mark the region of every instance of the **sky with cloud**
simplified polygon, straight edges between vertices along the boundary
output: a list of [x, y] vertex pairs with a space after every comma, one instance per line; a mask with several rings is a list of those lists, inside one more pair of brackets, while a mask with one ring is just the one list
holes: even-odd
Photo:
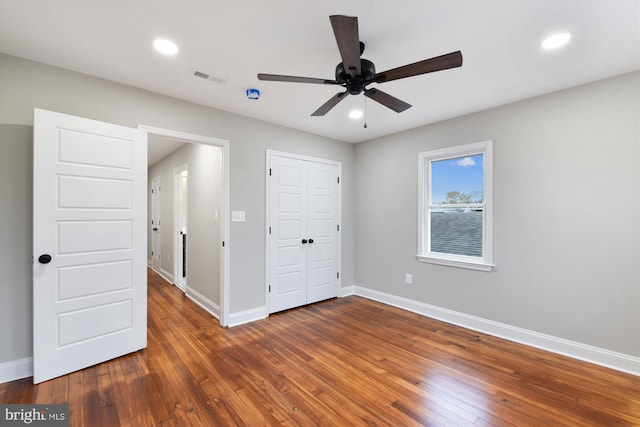
[[455, 191], [466, 194], [482, 195], [483, 187], [483, 154], [462, 157], [431, 162], [432, 203], [439, 204], [445, 199], [448, 192]]

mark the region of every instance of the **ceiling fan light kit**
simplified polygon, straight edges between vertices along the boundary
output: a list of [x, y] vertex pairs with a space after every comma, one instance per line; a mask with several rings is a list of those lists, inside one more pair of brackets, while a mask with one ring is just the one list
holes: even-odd
[[323, 116], [349, 95], [358, 95], [362, 93], [366, 96], [398, 113], [407, 110], [411, 105], [376, 88], [367, 88], [372, 83], [380, 84], [390, 81], [462, 66], [462, 53], [458, 51], [406, 65], [376, 74], [374, 62], [361, 58], [365, 45], [359, 39], [358, 24], [357, 17], [352, 17], [341, 15], [331, 15], [330, 20], [342, 61], [336, 67], [334, 80], [327, 79], [259, 73], [258, 80], [331, 85], [341, 86], [346, 90], [335, 95], [316, 110], [310, 116]]

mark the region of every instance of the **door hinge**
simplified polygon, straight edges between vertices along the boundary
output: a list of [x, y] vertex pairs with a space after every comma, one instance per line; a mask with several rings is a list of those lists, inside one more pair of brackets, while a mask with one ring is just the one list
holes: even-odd
[[272, 174], [272, 170], [270, 167], [269, 172], [269, 176], [273, 175]]
[[337, 231], [340, 231], [340, 226], [341, 225], [337, 224]]
[[269, 234], [272, 234], [272, 229], [270, 225], [269, 228]]
[[339, 273], [338, 271], [337, 273], [337, 279], [339, 279], [340, 278]]
[[225, 243], [226, 242], [222, 241], [222, 247], [225, 247]]
[[268, 291], [270, 294], [271, 290], [271, 285], [269, 285], [268, 287]]

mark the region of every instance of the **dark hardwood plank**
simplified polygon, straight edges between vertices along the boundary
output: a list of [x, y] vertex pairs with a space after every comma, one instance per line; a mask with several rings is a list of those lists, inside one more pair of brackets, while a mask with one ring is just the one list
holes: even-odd
[[[67, 403], [69, 404], [70, 423], [70, 427], [79, 427], [84, 425], [85, 415], [85, 406], [84, 402], [85, 396], [85, 391], [83, 381], [84, 371], [78, 371], [72, 373], [67, 376], [69, 381], [69, 399]], [[45, 384], [51, 382], [49, 381], [37, 385], [38, 388]]]
[[264, 320], [226, 329], [178, 290], [149, 271], [148, 347], [144, 350], [34, 386], [29, 378], [0, 385], [0, 398], [3, 403], [70, 403], [70, 426], [232, 426], [281, 425], [506, 426], [635, 426], [640, 425], [640, 378], [472, 331], [358, 297], [331, 300], [277, 314]]

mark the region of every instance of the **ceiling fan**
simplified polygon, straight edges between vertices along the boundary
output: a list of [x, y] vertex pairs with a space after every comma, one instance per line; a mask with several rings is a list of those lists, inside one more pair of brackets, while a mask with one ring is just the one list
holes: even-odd
[[334, 85], [342, 86], [346, 90], [335, 95], [314, 112], [310, 116], [323, 116], [350, 94], [357, 95], [363, 92], [365, 96], [399, 113], [411, 107], [411, 105], [378, 89], [366, 87], [372, 83], [381, 83], [404, 78], [462, 66], [462, 53], [458, 51], [453, 52], [378, 73], [376, 73], [374, 63], [361, 57], [365, 46], [359, 39], [357, 17], [338, 15], [331, 15], [330, 20], [342, 60], [337, 66], [334, 80], [326, 79], [260, 73], [257, 76], [259, 80]]

